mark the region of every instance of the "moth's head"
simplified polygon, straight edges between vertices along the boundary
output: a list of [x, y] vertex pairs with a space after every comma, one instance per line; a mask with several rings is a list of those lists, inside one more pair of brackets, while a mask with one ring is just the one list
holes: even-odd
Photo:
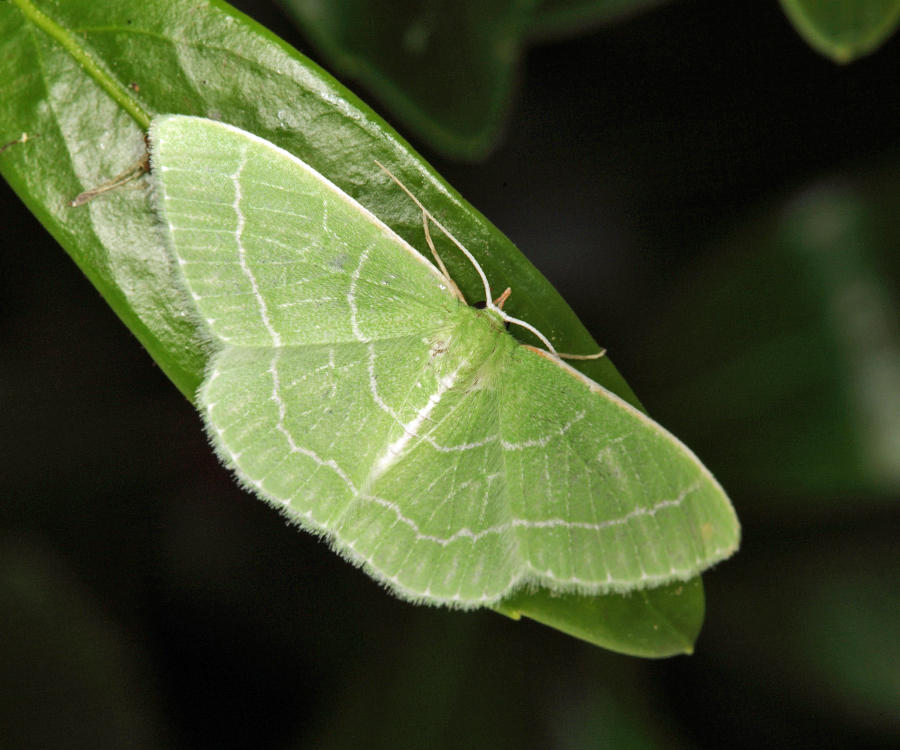
[[500, 330], [507, 331], [510, 325], [508, 321], [503, 319], [496, 311], [487, 307], [486, 301], [479, 301], [472, 305], [473, 308], [484, 311], [480, 314], [493, 323]]

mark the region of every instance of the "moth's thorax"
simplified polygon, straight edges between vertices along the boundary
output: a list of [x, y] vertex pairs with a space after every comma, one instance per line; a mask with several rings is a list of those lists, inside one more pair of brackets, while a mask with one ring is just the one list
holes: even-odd
[[467, 383], [469, 387], [489, 387], [502, 372], [504, 364], [519, 344], [507, 331], [503, 320], [491, 311], [461, 305], [443, 330], [430, 337], [431, 353], [434, 364], [442, 374], [455, 373], [454, 377], [461, 383]]

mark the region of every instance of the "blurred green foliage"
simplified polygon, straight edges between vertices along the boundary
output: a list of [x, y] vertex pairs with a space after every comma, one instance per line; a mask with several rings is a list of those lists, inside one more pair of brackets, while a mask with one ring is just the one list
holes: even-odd
[[521, 38], [536, 0], [460, 0], [451, 3], [431, 0], [404, 0], [388, 3], [372, 3], [365, 0], [284, 0], [284, 5], [335, 69], [364, 84], [375, 93], [398, 118], [439, 148], [462, 157], [475, 158], [483, 155], [494, 143], [506, 113], [521, 48]]
[[543, 38], [568, 34], [584, 33], [585, 29], [603, 23], [621, 20], [629, 15], [666, 1], [667, 0], [538, 0], [534, 6], [528, 29], [528, 35], [532, 38]]
[[461, 159], [480, 159], [494, 147], [505, 122], [523, 49], [530, 39], [567, 34], [635, 12], [660, 0], [408, 0], [376, 3], [365, 0], [278, 0], [336, 72], [363, 84], [403, 123], [436, 149]]
[[[377, 3], [364, 0], [278, 0], [336, 73], [363, 84], [402, 123], [437, 150], [457, 159], [482, 159], [498, 142], [510, 106], [523, 49], [536, 40], [582, 34], [589, 28], [619, 20], [658, 4], [664, 0], [397, 0]], [[900, 0], [780, 0], [785, 13], [810, 47], [843, 64], [875, 50], [893, 34], [900, 22]]]
[[[760, 502], [810, 503], [826, 511], [850, 493], [878, 500], [900, 490], [900, 318], [893, 261], [898, 234], [884, 219], [900, 208], [897, 188], [881, 193], [849, 184], [829, 183], [808, 187], [776, 210], [769, 209], [734, 232], [731, 238], [670, 289], [670, 297], [645, 340], [645, 369], [657, 376], [647, 390], [667, 421], [684, 424], [687, 441], [722, 470], [718, 473], [725, 484], [760, 493]], [[680, 374], [676, 383], [667, 377], [673, 369]]]
[[840, 63], [846, 63], [872, 52], [885, 42], [896, 30], [900, 20], [900, 0], [814, 0], [780, 0], [785, 12], [800, 34], [814, 49]]

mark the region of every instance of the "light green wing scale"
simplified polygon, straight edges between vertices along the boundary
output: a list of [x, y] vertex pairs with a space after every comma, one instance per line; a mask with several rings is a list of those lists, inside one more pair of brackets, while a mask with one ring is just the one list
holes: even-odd
[[339, 551], [405, 598], [464, 607], [495, 603], [522, 585], [595, 593], [630, 590], [692, 577], [737, 548], [739, 529], [732, 508], [718, 484], [688, 449], [646, 416], [553, 357], [516, 343], [495, 314], [458, 303], [432, 265], [365, 209], [301, 161], [264, 140], [224, 124], [198, 118], [165, 115], [151, 125], [152, 162], [159, 209], [184, 281], [217, 347], [197, 400], [216, 451], [246, 485], [303, 527], [326, 536]]

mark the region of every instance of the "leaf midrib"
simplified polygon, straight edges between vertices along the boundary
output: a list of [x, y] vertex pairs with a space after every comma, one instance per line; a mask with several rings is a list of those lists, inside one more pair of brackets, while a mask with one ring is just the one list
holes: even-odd
[[85, 47], [79, 44], [74, 36], [45, 13], [34, 6], [31, 0], [12, 0], [32, 25], [40, 29], [62, 46], [94, 81], [145, 130], [149, 127], [150, 116], [115, 78], [102, 68]]

